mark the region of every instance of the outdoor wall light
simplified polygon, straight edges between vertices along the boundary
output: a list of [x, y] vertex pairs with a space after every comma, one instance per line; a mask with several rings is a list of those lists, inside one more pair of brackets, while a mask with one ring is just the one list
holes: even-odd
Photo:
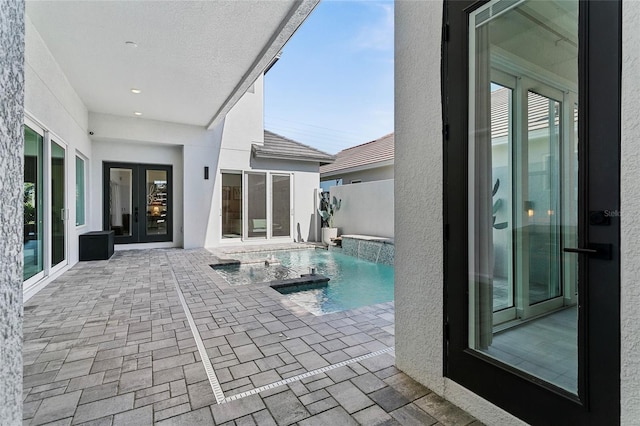
[[204, 179], [207, 180], [209, 179], [209, 168], [210, 167], [206, 166], [204, 168]]
[[527, 214], [529, 217], [533, 217], [534, 215], [534, 203], [531, 201], [525, 201], [524, 204], [524, 208], [526, 212], [527, 210]]

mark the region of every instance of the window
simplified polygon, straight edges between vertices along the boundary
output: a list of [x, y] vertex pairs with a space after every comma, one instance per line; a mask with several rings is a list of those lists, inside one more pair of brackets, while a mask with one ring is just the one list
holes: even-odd
[[85, 161], [80, 157], [76, 155], [76, 226], [85, 225]]

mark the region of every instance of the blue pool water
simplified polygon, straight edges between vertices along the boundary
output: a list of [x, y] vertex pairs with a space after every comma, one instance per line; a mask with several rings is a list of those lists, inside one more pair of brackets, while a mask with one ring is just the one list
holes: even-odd
[[[231, 285], [242, 285], [297, 277], [310, 272], [309, 268], [316, 268], [316, 273], [328, 276], [330, 280], [326, 288], [298, 291], [287, 294], [289, 299], [317, 315], [332, 312], [347, 310], [374, 304], [392, 301], [394, 297], [394, 267], [370, 262], [331, 251], [315, 249], [245, 253], [238, 255], [228, 256], [243, 262], [259, 262], [215, 268]], [[263, 260], [273, 255], [280, 264], [265, 266]]]

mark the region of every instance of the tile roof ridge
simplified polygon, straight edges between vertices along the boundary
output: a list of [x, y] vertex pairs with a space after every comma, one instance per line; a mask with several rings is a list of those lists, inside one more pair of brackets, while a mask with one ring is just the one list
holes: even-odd
[[316, 148], [303, 143], [299, 142], [287, 137], [281, 135], [269, 130], [265, 129], [264, 128], [264, 133], [269, 133], [284, 140], [289, 141], [315, 151], [319, 153], [333, 157], [335, 156], [326, 152]]
[[388, 138], [392, 136], [394, 136], [394, 131], [390, 133], [385, 135], [381, 137], [371, 141], [363, 143], [358, 145], [343, 149], [340, 153], [343, 152], [357, 148], [377, 142], [381, 141]]

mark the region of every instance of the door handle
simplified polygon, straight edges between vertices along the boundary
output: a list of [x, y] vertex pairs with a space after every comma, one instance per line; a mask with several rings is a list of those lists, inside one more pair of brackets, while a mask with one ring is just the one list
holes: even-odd
[[135, 207], [134, 210], [134, 222], [137, 223], [138, 221], [138, 207]]
[[567, 247], [563, 248], [564, 252], [581, 254], [585, 254], [595, 259], [612, 260], [612, 244], [607, 244], [593, 243], [589, 244], [587, 248], [573, 248]]

